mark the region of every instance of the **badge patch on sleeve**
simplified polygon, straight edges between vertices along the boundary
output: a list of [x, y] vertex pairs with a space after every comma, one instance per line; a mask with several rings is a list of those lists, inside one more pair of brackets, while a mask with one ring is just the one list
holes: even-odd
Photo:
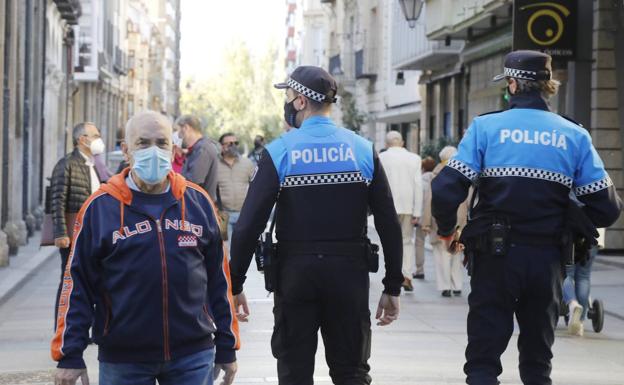
[[182, 235], [178, 236], [178, 246], [181, 247], [197, 247], [198, 243], [197, 237], [194, 235]]

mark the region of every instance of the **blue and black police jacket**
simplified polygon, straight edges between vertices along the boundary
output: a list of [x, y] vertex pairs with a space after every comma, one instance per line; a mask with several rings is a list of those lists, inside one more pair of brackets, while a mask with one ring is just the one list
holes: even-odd
[[279, 242], [310, 242], [319, 241], [361, 242], [366, 236], [368, 208], [374, 213], [376, 227], [381, 239], [386, 263], [385, 292], [398, 296], [403, 278], [401, 273], [402, 253], [401, 233], [390, 190], [385, 173], [370, 142], [349, 130], [337, 127], [328, 117], [315, 116], [305, 120], [300, 128], [289, 131], [268, 145], [261, 158], [233, 233], [230, 262], [234, 294], [240, 293], [259, 236], [265, 227], [273, 206], [277, 202], [276, 236]]
[[509, 110], [479, 116], [472, 122], [460, 144], [457, 153], [432, 183], [432, 212], [439, 226], [439, 235], [448, 236], [455, 230], [457, 206], [465, 200], [471, 184], [478, 185], [478, 202], [471, 212], [471, 219], [465, 231], [476, 232], [471, 226], [479, 226], [479, 218], [504, 217], [509, 221], [514, 232], [525, 235], [557, 236], [563, 227], [571, 189], [584, 206], [584, 211], [596, 227], [608, 227], [618, 219], [622, 204], [587, 131], [577, 124], [550, 111], [544, 99], [536, 92], [512, 97]]

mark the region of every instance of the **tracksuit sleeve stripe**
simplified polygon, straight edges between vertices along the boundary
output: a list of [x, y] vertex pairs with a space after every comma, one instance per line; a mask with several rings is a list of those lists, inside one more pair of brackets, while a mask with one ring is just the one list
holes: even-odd
[[72, 241], [71, 248], [67, 264], [65, 268], [62, 288], [59, 300], [58, 310], [57, 325], [56, 331], [51, 343], [51, 354], [54, 361], [59, 361], [65, 357], [64, 349], [66, 340], [66, 335], [68, 327], [67, 318], [71, 308], [71, 301], [74, 285], [74, 279], [72, 276], [71, 268], [73, 264], [77, 245], [81, 240], [81, 236], [83, 228], [83, 222], [85, 214], [93, 201], [106, 193], [99, 193], [91, 196], [83, 205], [76, 219], [74, 226], [74, 235]]
[[[227, 288], [226, 286], [225, 300], [227, 301], [229, 310], [227, 317], [229, 318], [228, 323], [228, 331], [234, 339], [231, 349], [238, 350], [240, 347], [240, 340], [238, 322], [235, 315], [234, 302], [232, 292], [232, 286], [229, 267], [229, 260], [226, 245], [221, 241], [222, 257], [221, 273]], [[209, 203], [217, 223], [220, 223], [220, 218], [216, 206], [208, 194], [198, 186], [188, 181], [187, 185], [191, 188], [199, 192], [207, 199]], [[219, 327], [219, 321], [217, 318], [217, 327]]]

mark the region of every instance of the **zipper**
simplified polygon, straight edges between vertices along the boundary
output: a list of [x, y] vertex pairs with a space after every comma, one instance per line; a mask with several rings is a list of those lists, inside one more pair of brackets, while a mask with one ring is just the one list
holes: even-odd
[[164, 349], [164, 361], [170, 361], [171, 359], [169, 341], [168, 299], [168, 285], [167, 266], [165, 250], [164, 237], [162, 227], [162, 219], [164, 215], [164, 211], [160, 219], [155, 220], [157, 228], [160, 250], [162, 275], [163, 293], [163, 327]]
[[172, 205], [165, 207], [161, 215], [160, 219], [156, 219], [152, 216], [128, 206], [130, 210], [145, 216], [155, 222], [158, 236], [161, 261], [161, 269], [163, 290], [162, 294], [163, 318], [164, 361], [171, 361], [169, 334], [168, 301], [168, 285], [167, 266], [165, 250], [165, 243], [162, 225], [164, 216], [169, 209], [176, 204], [172, 204]]

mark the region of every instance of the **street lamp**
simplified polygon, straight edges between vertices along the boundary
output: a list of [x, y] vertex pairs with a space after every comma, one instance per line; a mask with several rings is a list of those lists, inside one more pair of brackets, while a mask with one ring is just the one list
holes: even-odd
[[415, 28], [416, 22], [420, 15], [424, 4], [424, 0], [399, 0], [406, 20], [411, 28]]

